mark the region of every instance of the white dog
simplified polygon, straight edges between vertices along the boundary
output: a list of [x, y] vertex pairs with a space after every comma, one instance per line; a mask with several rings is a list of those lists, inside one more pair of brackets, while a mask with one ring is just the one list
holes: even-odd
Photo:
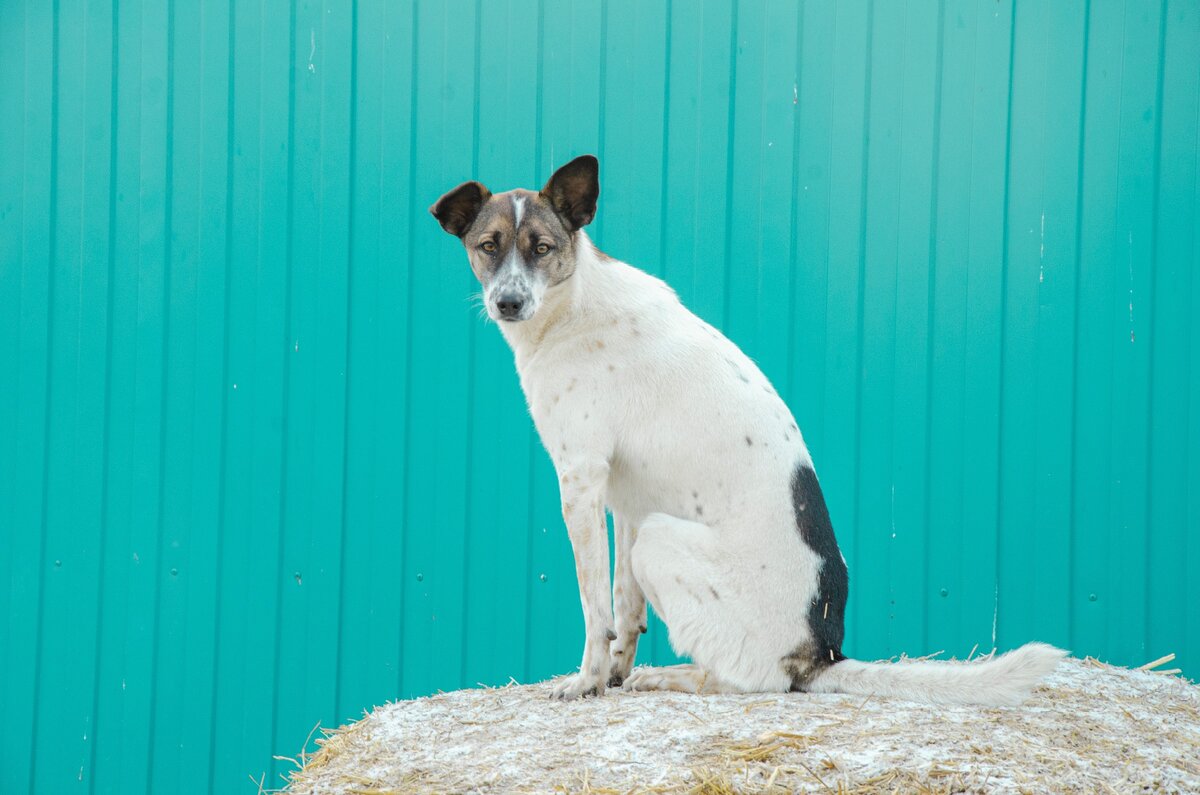
[[[1065, 653], [1035, 642], [994, 659], [977, 662], [866, 663], [845, 658], [841, 651], [848, 578], [808, 450], [788, 408], [756, 365], [722, 334], [687, 310], [664, 282], [600, 252], [581, 229], [594, 217], [599, 190], [597, 158], [583, 155], [559, 169], [539, 193], [521, 189], [493, 195], [479, 182], [466, 182], [442, 196], [430, 210], [445, 230], [461, 239], [484, 294], [485, 307], [512, 348], [529, 409], [559, 477], [562, 509], [574, 553], [586, 629], [581, 670], [557, 683], [553, 695], [564, 699], [603, 694], [606, 684], [637, 690], [664, 689], [698, 692], [802, 691], [873, 694], [933, 702], [1017, 704]], [[632, 670], [638, 637], [645, 629], [647, 598], [666, 623], [672, 648], [696, 661], [690, 665]], [[611, 602], [606, 507], [613, 512], [617, 550]]]

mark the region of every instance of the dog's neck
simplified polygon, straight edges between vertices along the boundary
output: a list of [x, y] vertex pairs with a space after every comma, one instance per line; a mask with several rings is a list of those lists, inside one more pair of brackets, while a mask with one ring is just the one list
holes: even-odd
[[534, 317], [519, 323], [499, 323], [500, 330], [514, 352], [518, 369], [537, 353], [551, 333], [565, 322], [579, 316], [580, 296], [587, 290], [587, 285], [599, 276], [598, 269], [602, 267], [596, 249], [586, 234], [581, 230], [576, 233], [575, 246], [575, 271], [569, 278], [547, 290], [540, 306]]

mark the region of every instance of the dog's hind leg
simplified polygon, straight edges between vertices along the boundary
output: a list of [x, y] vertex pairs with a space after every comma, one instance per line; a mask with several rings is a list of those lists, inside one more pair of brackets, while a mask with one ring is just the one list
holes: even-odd
[[625, 681], [623, 689], [634, 691], [670, 691], [709, 694], [744, 692], [721, 681], [705, 670], [694, 664], [681, 664], [672, 666], [656, 667], [642, 667], [634, 670]]
[[651, 514], [641, 522], [632, 555], [634, 575], [656, 612], [667, 624], [671, 646], [678, 654], [692, 657], [697, 669], [652, 669], [639, 676], [643, 690], [653, 681], [669, 689], [709, 690], [708, 682], [719, 682], [720, 692], [785, 692], [792, 684], [780, 661], [787, 651], [777, 625], [782, 606], [753, 578], [747, 579], [743, 573], [749, 568], [737, 549], [723, 547], [717, 532], [707, 525], [662, 514]]
[[632, 572], [632, 550], [636, 537], [636, 530], [629, 521], [622, 516], [614, 513], [613, 517], [615, 548], [615, 561], [613, 585], [613, 595], [616, 639], [611, 642], [612, 665], [608, 686], [619, 687], [633, 669], [639, 637], [647, 628], [646, 599]]

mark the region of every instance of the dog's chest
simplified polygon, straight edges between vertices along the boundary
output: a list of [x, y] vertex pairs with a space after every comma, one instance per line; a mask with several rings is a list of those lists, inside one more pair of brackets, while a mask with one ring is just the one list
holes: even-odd
[[610, 328], [584, 331], [539, 352], [536, 357], [518, 368], [521, 382], [532, 417], [545, 446], [558, 466], [583, 457], [606, 457], [606, 447], [611, 448], [614, 430], [634, 411], [631, 403], [638, 401], [636, 378], [646, 356], [636, 348], [630, 328], [614, 326]]
[[744, 522], [766, 510], [775, 511], [786, 492], [787, 479], [798, 459], [807, 455], [789, 412], [759, 371], [734, 346], [714, 340], [693, 316], [685, 315], [683, 332], [649, 334], [638, 331], [638, 322], [626, 319], [580, 333], [569, 342], [541, 352], [520, 371], [532, 415], [544, 445], [561, 473], [581, 464], [603, 461], [609, 468], [607, 502], [614, 510], [634, 518], [658, 511], [707, 523], [726, 524], [733, 516]]

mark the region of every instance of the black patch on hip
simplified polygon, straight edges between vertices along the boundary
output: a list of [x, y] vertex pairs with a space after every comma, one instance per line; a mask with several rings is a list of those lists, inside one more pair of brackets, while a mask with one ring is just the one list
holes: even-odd
[[814, 470], [806, 464], [800, 464], [795, 471], [791, 483], [794, 512], [798, 531], [804, 543], [821, 559], [816, 597], [809, 607], [808, 616], [812, 642], [803, 644], [783, 661], [792, 678], [792, 690], [805, 690], [809, 682], [825, 668], [844, 659], [841, 649], [844, 636], [844, 615], [848, 592], [848, 573], [834, 535], [828, 511]]

